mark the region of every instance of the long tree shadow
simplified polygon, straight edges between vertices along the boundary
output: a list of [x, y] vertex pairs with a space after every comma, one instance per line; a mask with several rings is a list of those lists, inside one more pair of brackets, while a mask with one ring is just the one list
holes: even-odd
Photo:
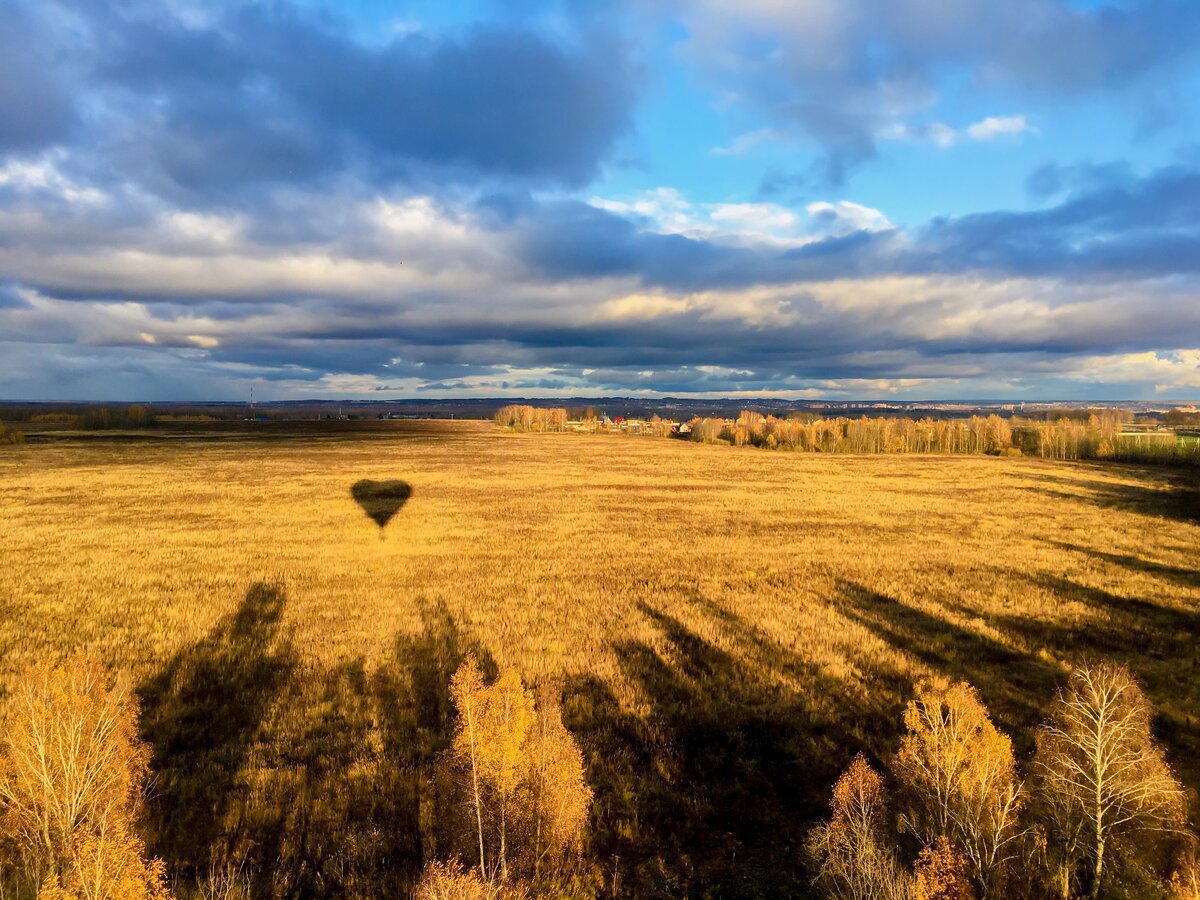
[[[853, 582], [843, 582], [836, 607], [843, 615], [865, 627], [898, 650], [909, 654], [932, 669], [949, 677], [966, 680], [979, 690], [994, 719], [1011, 735], [1020, 747], [1028, 749], [1032, 739], [1027, 729], [1039, 719], [1042, 711], [1065, 674], [1061, 666], [1033, 654], [1014, 649], [993, 638]], [[907, 694], [909, 686], [896, 685]]]
[[1087, 555], [1095, 559], [1119, 566], [1131, 571], [1144, 573], [1186, 588], [1200, 588], [1200, 570], [1158, 563], [1140, 557], [1124, 554], [1116, 554], [1096, 549], [1058, 541], [1047, 541], [1051, 545], [1063, 550]]
[[[594, 852], [608, 863], [614, 894], [641, 897], [751, 897], [810, 896], [812, 886], [802, 848], [810, 823], [827, 812], [829, 790], [839, 771], [857, 751], [878, 749], [882, 742], [860, 730], [865, 723], [894, 722], [896, 710], [879, 708], [727, 611], [694, 597], [707, 621], [718, 624], [733, 650], [719, 648], [670, 614], [642, 605], [642, 612], [660, 630], [664, 644], [661, 650], [641, 641], [625, 641], [613, 647], [625, 677], [639, 689], [651, 707], [647, 716], [623, 710], [608, 685], [591, 676], [567, 683], [563, 716], [583, 746], [596, 799], [592, 827]], [[828, 703], [814, 704], [809, 690]], [[805, 691], [794, 690], [793, 681], [804, 682]]]
[[1143, 683], [1157, 711], [1154, 723], [1157, 736], [1167, 744], [1172, 761], [1177, 765], [1186, 785], [1193, 790], [1200, 789], [1200, 696], [1200, 609], [1184, 609], [1119, 595], [1053, 575], [1031, 575], [1029, 581], [1064, 601], [1081, 606], [1083, 615], [1051, 618], [1009, 615], [991, 616], [990, 621], [1003, 632], [1014, 635], [1028, 646], [1080, 664], [1099, 658], [1126, 664]]
[[237, 611], [221, 620], [205, 639], [178, 654], [157, 676], [140, 685], [143, 736], [152, 746], [153, 793], [150, 804], [153, 851], [167, 860], [174, 873], [188, 878], [208, 869], [211, 860], [231, 854], [229, 814], [239, 808], [235, 796], [239, 789], [238, 777], [268, 708], [286, 682], [297, 660], [290, 636], [280, 629], [286, 597], [280, 585], [257, 583], [250, 588]]
[[[1103, 508], [1134, 512], [1189, 523], [1200, 523], [1200, 475], [1193, 470], [1161, 469], [1127, 466], [1122, 468], [1142, 479], [1140, 485], [1088, 479], [1072, 479], [1022, 473], [1022, 480], [1039, 482], [1049, 486], [1035, 489], [1052, 496], [1077, 501], [1082, 500]], [[1083, 493], [1073, 493], [1062, 488], [1085, 491]], [[1102, 465], [1106, 468], [1114, 464], [1107, 463]]]
[[489, 651], [464, 635], [444, 603], [431, 604], [418, 600], [423, 629], [417, 634], [399, 636], [394, 644], [393, 663], [377, 671], [370, 687], [376, 700], [384, 750], [397, 772], [395, 791], [402, 800], [401, 820], [410, 833], [412, 843], [405, 850], [407, 870], [397, 888], [411, 892], [425, 859], [445, 856], [457, 849], [457, 832], [454, 824], [459, 810], [446, 808], [449, 799], [439, 777], [439, 759], [452, 741], [455, 717], [449, 689], [451, 678], [470, 651], [474, 654], [486, 679], [496, 676], [497, 666]]

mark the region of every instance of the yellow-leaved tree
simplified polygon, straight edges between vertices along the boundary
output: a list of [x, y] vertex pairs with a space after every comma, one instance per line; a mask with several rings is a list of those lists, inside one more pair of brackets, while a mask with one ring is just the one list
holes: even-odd
[[112, 680], [100, 664], [78, 656], [60, 665], [38, 664], [19, 676], [8, 699], [0, 748], [0, 834], [8, 880], [26, 888], [39, 886], [44, 897], [96, 900], [136, 900], [167, 897], [161, 863], [144, 860], [143, 846], [133, 830], [142, 808], [142, 791], [148, 771], [149, 751], [137, 737], [138, 705], [125, 683]]
[[907, 900], [913, 896], [913, 883], [899, 861], [890, 834], [883, 780], [860, 753], [838, 780], [833, 791], [830, 821], [815, 828], [810, 835], [807, 848], [817, 867], [816, 883], [826, 896], [848, 900]]
[[976, 895], [969, 876], [969, 865], [961, 853], [943, 837], [939, 837], [935, 843], [924, 848], [919, 855], [914, 868], [915, 884], [915, 900], [975, 900]]
[[583, 757], [573, 737], [563, 725], [557, 702], [545, 692], [539, 704], [514, 669], [503, 670], [491, 686], [486, 684], [474, 655], [469, 654], [451, 680], [451, 698], [459, 717], [449, 759], [462, 788], [478, 855], [478, 873], [484, 884], [508, 882], [514, 866], [522, 878], [554, 877], [555, 870], [571, 851], [581, 849], [593, 794], [584, 777]]
[[966, 858], [974, 881], [983, 897], [995, 896], [1002, 887], [1005, 867], [1016, 856], [1021, 829], [1017, 818], [1023, 802], [1023, 786], [1017, 775], [1011, 740], [995, 728], [975, 689], [965, 682], [954, 684], [939, 681], [919, 684], [904, 713], [905, 733], [893, 771], [903, 787], [906, 803], [901, 818], [902, 825], [929, 846], [944, 838]]

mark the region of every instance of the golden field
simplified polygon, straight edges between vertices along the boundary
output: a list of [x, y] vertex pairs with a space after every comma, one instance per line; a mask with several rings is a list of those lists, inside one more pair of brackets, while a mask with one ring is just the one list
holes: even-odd
[[[382, 896], [405, 890], [438, 843], [429, 808], [433, 760], [450, 733], [446, 681], [469, 647], [490, 666], [516, 665], [527, 679], [561, 686], [566, 723], [581, 740], [595, 797], [590, 850], [606, 891], [637, 896], [779, 896], [808, 890], [801, 849], [807, 827], [825, 812], [830, 785], [856, 752], [886, 758], [900, 738], [900, 711], [917, 678], [935, 672], [968, 679], [1025, 756], [1033, 727], [1073, 664], [1096, 657], [1128, 663], [1159, 712], [1155, 730], [1192, 795], [1200, 786], [1200, 512], [1194, 474], [1134, 467], [971, 456], [820, 456], [613, 435], [511, 434], [485, 423], [391, 423], [359, 432], [234, 432], [127, 441], [78, 437], [0, 451], [0, 685], [35, 660], [86, 650], [131, 676], [143, 700], [143, 734], [154, 746], [153, 849], [182, 877], [231, 860], [261, 875], [260, 891], [278, 896]], [[361, 480], [407, 482], [413, 495], [381, 529], [350, 494]]]

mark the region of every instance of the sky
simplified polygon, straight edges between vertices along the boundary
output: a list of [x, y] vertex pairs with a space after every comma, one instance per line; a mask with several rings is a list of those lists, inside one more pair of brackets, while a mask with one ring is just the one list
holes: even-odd
[[846, 399], [1166, 400], [1200, 399], [1200, 4], [1193, 0], [449, 0], [425, 3], [0, 0], [0, 399], [138, 401], [332, 398], [638, 396]]

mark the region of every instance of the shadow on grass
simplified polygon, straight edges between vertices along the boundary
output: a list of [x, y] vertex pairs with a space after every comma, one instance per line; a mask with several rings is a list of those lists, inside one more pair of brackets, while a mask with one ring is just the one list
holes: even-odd
[[1048, 541], [1053, 546], [1069, 552], [1079, 553], [1110, 564], [1122, 567], [1132, 572], [1144, 573], [1186, 588], [1200, 588], [1200, 571], [1192, 569], [1158, 563], [1135, 556], [1123, 554], [1118, 554], [1058, 541]]
[[[637, 897], [751, 897], [810, 896], [811, 883], [802, 848], [811, 822], [827, 813], [830, 787], [854, 753], [879, 745], [868, 732], [882, 720], [890, 726], [899, 710], [867, 705], [863, 695], [817, 669], [731, 613], [697, 597], [694, 628], [674, 616], [643, 604], [642, 612], [659, 631], [662, 642], [627, 641], [613, 646], [625, 678], [638, 689], [650, 709], [644, 716], [623, 709], [607, 684], [591, 676], [568, 682], [564, 694], [564, 720], [584, 747], [589, 781], [596, 792], [592, 826], [593, 851], [616, 876], [613, 893]], [[718, 628], [732, 650], [717, 646], [697, 632], [701, 622]]]
[[411, 497], [413, 492], [411, 487], [407, 482], [400, 480], [376, 481], [364, 478], [351, 486], [351, 496], [363, 510], [382, 530]]
[[[1054, 663], [1014, 649], [991, 637], [858, 584], [847, 582], [842, 584], [841, 595], [836, 607], [846, 617], [857, 622], [897, 649], [911, 655], [932, 669], [950, 678], [965, 680], [978, 689], [994, 720], [1022, 744], [1022, 730], [1037, 721], [1063, 676], [1062, 668]], [[911, 694], [911, 684], [901, 684], [896, 686], [905, 697]]]
[[1115, 594], [1053, 575], [1030, 576], [1030, 582], [1083, 609], [1082, 615], [1052, 619], [1010, 615], [992, 616], [990, 621], [1002, 631], [1015, 636], [1031, 648], [1043, 649], [1076, 665], [1100, 658], [1126, 664], [1142, 683], [1157, 712], [1154, 722], [1156, 735], [1167, 745], [1168, 754], [1189, 789], [1200, 790], [1200, 679], [1200, 607], [1185, 609]]
[[[281, 621], [285, 598], [280, 587], [256, 583], [235, 613], [221, 620], [207, 637], [172, 660], [159, 675], [142, 685], [143, 735], [153, 746], [154, 789], [151, 804], [152, 851], [166, 860], [173, 878], [183, 885], [227, 866], [250, 873], [255, 897], [340, 898], [350, 896], [409, 896], [428, 854], [436, 849], [434, 769], [437, 754], [449, 744], [454, 720], [447, 685], [468, 647], [445, 607], [427, 607], [421, 633], [397, 638], [393, 660], [369, 672], [362, 658], [330, 666], [301, 661]], [[480, 666], [494, 672], [492, 660], [483, 653]]]
[[1059, 498], [1092, 503], [1101, 508], [1132, 512], [1189, 523], [1200, 523], [1200, 474], [1190, 470], [1146, 468], [1097, 463], [1092, 466], [1103, 466], [1108, 471], [1134, 475], [1143, 482], [1139, 484], [1124, 484], [1107, 481], [1039, 475], [1022, 473], [1021, 480], [1037, 482], [1047, 486], [1036, 488], [1041, 492]]
[[281, 587], [260, 582], [251, 587], [236, 612], [221, 620], [204, 640], [178, 654], [159, 675], [140, 686], [143, 737], [152, 745], [153, 795], [150, 803], [154, 852], [167, 860], [174, 870], [188, 876], [208, 869], [211, 854], [221, 856], [231, 854], [229, 816], [237, 810], [238, 777], [268, 709], [296, 665], [296, 652], [280, 623], [286, 598]]

